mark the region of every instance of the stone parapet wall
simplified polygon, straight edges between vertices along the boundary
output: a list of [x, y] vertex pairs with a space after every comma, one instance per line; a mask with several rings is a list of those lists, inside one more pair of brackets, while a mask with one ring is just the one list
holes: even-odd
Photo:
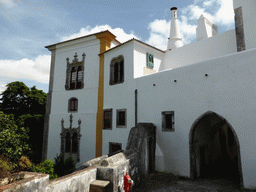
[[97, 167], [93, 166], [88, 168], [87, 168], [64, 176], [51, 181], [48, 186], [47, 186], [45, 191], [50, 192], [55, 192], [60, 191], [64, 192], [73, 191], [82, 191], [89, 192], [90, 188], [90, 183], [96, 180]]

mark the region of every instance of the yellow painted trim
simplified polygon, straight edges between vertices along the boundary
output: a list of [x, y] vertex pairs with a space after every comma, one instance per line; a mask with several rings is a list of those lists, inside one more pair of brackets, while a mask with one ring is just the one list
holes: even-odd
[[[104, 55], [99, 55], [99, 60], [100, 58], [99, 65], [99, 76], [98, 95], [98, 105], [97, 109], [96, 128], [96, 141], [95, 156], [97, 157], [102, 156], [102, 147], [103, 139], [102, 135], [103, 135], [102, 131], [103, 119], [103, 115], [104, 95]], [[109, 32], [107, 31], [104, 33], [103, 33], [96, 35], [96, 39], [97, 37], [100, 41], [100, 53], [102, 53], [110, 48], [111, 44], [111, 40], [112, 42], [115, 38], [115, 36]]]

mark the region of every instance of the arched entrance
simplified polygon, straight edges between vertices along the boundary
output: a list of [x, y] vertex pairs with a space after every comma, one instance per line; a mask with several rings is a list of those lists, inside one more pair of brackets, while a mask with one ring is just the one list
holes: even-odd
[[213, 112], [208, 111], [197, 119], [193, 124], [191, 129], [189, 137], [190, 141], [190, 175], [191, 179], [202, 178], [216, 179], [223, 178], [234, 181], [239, 184], [242, 189], [243, 185], [242, 172], [241, 166], [240, 149], [239, 141], [236, 134], [234, 130], [228, 122], [224, 118]]

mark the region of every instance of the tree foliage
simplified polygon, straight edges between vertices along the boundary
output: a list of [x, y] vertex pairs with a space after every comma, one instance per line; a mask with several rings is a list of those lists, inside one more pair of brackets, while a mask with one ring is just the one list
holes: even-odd
[[[42, 149], [43, 136], [44, 122], [44, 117], [46, 106], [47, 94], [40, 90], [36, 89], [36, 87], [29, 88], [22, 82], [17, 81], [7, 84], [6, 89], [1, 95], [0, 101], [2, 101], [0, 106], [2, 111], [6, 114], [13, 114], [15, 118], [16, 124], [16, 131], [26, 129], [28, 138], [27, 141], [30, 146], [32, 150], [27, 154], [33, 162], [38, 163], [41, 161]], [[3, 133], [13, 135], [13, 130], [8, 129]]]
[[45, 110], [46, 104], [47, 94], [42, 91], [43, 90], [39, 90], [34, 86], [30, 89], [22, 82], [17, 81], [7, 84], [7, 89], [1, 94], [2, 98], [1, 97], [2, 105], [2, 111], [5, 113], [10, 114], [14, 114], [16, 118], [17, 117], [21, 115], [28, 114], [41, 114], [41, 115], [45, 114]]
[[27, 145], [28, 137], [28, 128], [23, 127], [19, 127], [17, 126], [15, 121], [13, 115], [4, 114], [4, 113], [0, 111], [0, 154], [5, 157], [8, 158], [12, 161], [16, 161], [22, 156], [29, 153], [30, 149], [28, 143]]

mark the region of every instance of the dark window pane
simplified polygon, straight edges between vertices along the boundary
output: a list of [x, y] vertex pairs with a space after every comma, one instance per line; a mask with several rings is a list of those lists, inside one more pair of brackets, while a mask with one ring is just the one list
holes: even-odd
[[67, 133], [66, 135], [66, 139], [65, 152], [70, 152], [71, 148], [71, 142], [70, 133]]
[[113, 127], [111, 127], [112, 115], [112, 111], [110, 110], [106, 111], [104, 111], [104, 129], [109, 129]]
[[78, 144], [77, 133], [74, 133], [72, 139], [72, 153], [77, 153], [78, 149]]
[[118, 65], [117, 61], [114, 65], [114, 83], [117, 83], [118, 81]]
[[165, 115], [166, 121], [166, 128], [172, 129], [172, 114], [167, 114]]
[[119, 112], [118, 113], [118, 119], [119, 117], [118, 121], [118, 125], [122, 125], [125, 126], [125, 111], [121, 111]]
[[120, 63], [120, 81], [123, 81], [124, 79], [124, 64], [123, 59]]

